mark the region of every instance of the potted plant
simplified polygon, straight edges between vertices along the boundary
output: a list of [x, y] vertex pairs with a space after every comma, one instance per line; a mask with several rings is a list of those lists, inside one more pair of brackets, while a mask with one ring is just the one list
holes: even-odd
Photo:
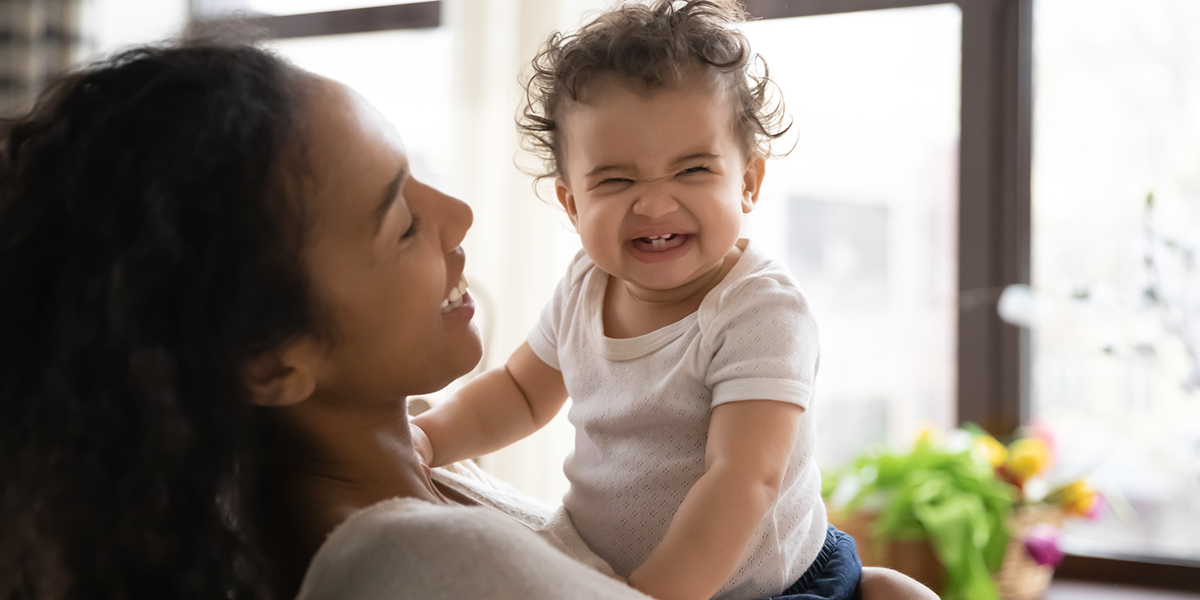
[[942, 436], [928, 430], [922, 433], [911, 450], [902, 453], [881, 448], [864, 454], [824, 478], [823, 491], [832, 522], [857, 538], [864, 564], [893, 567], [912, 576], [940, 592], [946, 600], [1026, 600], [1041, 597], [1062, 554], [1058, 547], [1058, 530], [1067, 516], [1094, 516], [1101, 506], [1101, 498], [1084, 479], [1050, 485], [1043, 476], [1053, 460], [1053, 439], [1043, 431], [1029, 430], [1006, 445], [971, 425]]

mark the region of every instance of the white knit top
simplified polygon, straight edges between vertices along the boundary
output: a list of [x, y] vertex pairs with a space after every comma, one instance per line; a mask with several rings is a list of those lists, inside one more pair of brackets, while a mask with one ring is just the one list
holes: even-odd
[[568, 417], [576, 428], [575, 448], [563, 467], [571, 486], [563, 502], [580, 535], [617, 573], [625, 577], [642, 564], [663, 537], [682, 500], [702, 474], [710, 414], [713, 407], [726, 402], [761, 399], [794, 403], [805, 409], [778, 500], [767, 511], [734, 574], [715, 597], [722, 600], [745, 600], [778, 594], [805, 572], [823, 545], [827, 522], [820, 496], [820, 474], [812, 458], [813, 436], [810, 406], [818, 363], [817, 329], [805, 297], [785, 266], [763, 255], [752, 243], [746, 243], [742, 256], [720, 284], [708, 293], [696, 312], [675, 323], [639, 337], [614, 340], [603, 335], [602, 304], [609, 278], [582, 252], [577, 255], [529, 337], [530, 347], [545, 363], [561, 371], [573, 402]]
[[476, 599], [511, 600], [653, 600], [612, 576], [612, 572], [579, 538], [564, 511], [524, 495], [467, 461], [432, 470], [435, 483], [455, 490], [481, 505], [473, 507], [439, 505], [411, 498], [394, 498], [358, 511], [337, 527], [320, 547], [307, 570], [297, 600], [453, 600]]

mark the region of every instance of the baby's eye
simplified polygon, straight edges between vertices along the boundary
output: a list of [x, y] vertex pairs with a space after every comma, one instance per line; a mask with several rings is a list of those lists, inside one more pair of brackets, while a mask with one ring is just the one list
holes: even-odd
[[409, 228], [404, 232], [400, 238], [401, 241], [415, 236], [418, 231], [420, 220], [418, 216], [414, 214]]
[[625, 178], [617, 178], [607, 178], [600, 181], [600, 185], [618, 183], [623, 184], [632, 182], [632, 180]]
[[704, 166], [697, 166], [686, 169], [680, 173], [681, 175], [698, 173], [705, 172], [709, 172], [708, 168]]

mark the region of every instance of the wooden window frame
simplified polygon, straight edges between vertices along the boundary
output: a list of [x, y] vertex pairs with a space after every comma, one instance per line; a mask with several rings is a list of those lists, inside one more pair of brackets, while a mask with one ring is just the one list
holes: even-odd
[[[279, 39], [411, 29], [435, 28], [441, 25], [442, 2], [436, 0], [422, 2], [290, 15], [260, 15], [233, 13], [239, 20], [269, 32], [271, 37]], [[219, 20], [224, 17], [213, 19], [198, 15], [197, 2], [193, 0], [190, 6], [191, 19], [208, 20]]]
[[[974, 422], [995, 435], [1008, 436], [1029, 417], [1030, 346], [1027, 332], [1003, 322], [995, 309], [1000, 293], [1007, 285], [1030, 282], [1031, 242], [1031, 189], [1033, 0], [743, 0], [750, 14], [761, 20], [952, 4], [959, 6], [962, 16], [961, 99], [959, 167], [957, 365], [957, 422]], [[441, 25], [442, 1], [416, 3], [293, 15], [241, 17], [278, 38], [289, 38], [437, 27]], [[1200, 592], [1200, 563], [1162, 560], [1150, 557], [1068, 555], [1056, 572], [1055, 577]]]

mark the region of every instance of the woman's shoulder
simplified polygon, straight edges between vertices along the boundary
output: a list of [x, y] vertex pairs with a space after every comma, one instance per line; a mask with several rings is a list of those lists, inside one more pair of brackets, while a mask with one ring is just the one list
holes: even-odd
[[[412, 498], [392, 498], [356, 512], [332, 532], [313, 559], [314, 565], [323, 560], [335, 563], [343, 562], [347, 557], [383, 556], [402, 557], [437, 556], [444, 552], [462, 550], [457, 547], [460, 542], [495, 537], [502, 540], [513, 532], [528, 532], [527, 528], [497, 512], [481, 506], [473, 507], [437, 504]], [[421, 544], [406, 543], [413, 540], [422, 540]]]
[[407, 597], [423, 590], [428, 581], [465, 576], [452, 570], [462, 565], [460, 561], [484, 546], [504, 545], [508, 537], [519, 534], [520, 525], [481, 507], [444, 506], [409, 498], [398, 498], [381, 502], [356, 512], [334, 530], [318, 550], [305, 575], [298, 598], [302, 599]]
[[545, 599], [567, 597], [596, 598], [644, 598], [628, 587], [602, 575], [565, 556], [525, 526], [489, 508], [439, 505], [405, 497], [381, 502], [356, 513], [334, 531], [315, 555], [302, 584], [299, 600], [421, 597], [430, 599], [474, 597]]
[[499, 511], [532, 529], [542, 528], [550, 520], [556, 509], [555, 505], [540, 499], [524, 494], [506, 482], [486, 472], [472, 461], [467, 460], [432, 469], [432, 477], [436, 485], [448, 487], [471, 499], [476, 503]]

